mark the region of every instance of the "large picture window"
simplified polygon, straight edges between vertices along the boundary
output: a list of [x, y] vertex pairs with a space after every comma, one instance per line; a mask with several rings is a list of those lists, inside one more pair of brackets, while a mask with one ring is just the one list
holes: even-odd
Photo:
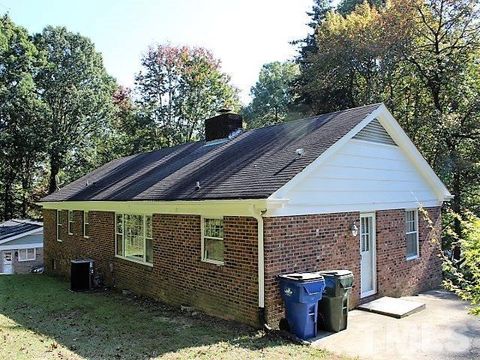
[[22, 249], [18, 250], [18, 261], [21, 262], [28, 261], [32, 261], [36, 259], [36, 252], [35, 248], [31, 248], [27, 249]]
[[115, 236], [116, 246], [116, 255], [130, 260], [149, 264], [153, 264], [153, 247], [152, 224], [152, 215], [121, 214], [116, 214], [116, 232]]
[[223, 219], [208, 218], [204, 218], [203, 221], [202, 248], [203, 252], [201, 260], [218, 264], [224, 264], [224, 228]]
[[419, 248], [418, 225], [418, 214], [417, 210], [406, 210], [406, 243], [407, 251], [406, 255], [407, 259], [413, 259], [419, 257]]

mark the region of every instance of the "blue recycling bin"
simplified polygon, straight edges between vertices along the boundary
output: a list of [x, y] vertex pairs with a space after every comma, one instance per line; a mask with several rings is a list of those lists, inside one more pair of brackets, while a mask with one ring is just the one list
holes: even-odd
[[285, 307], [286, 318], [291, 332], [301, 339], [307, 339], [317, 336], [317, 330], [318, 301], [321, 300], [325, 285], [325, 281], [322, 275], [318, 273], [296, 273], [292, 274], [280, 275], [279, 279], [281, 295], [284, 301]]

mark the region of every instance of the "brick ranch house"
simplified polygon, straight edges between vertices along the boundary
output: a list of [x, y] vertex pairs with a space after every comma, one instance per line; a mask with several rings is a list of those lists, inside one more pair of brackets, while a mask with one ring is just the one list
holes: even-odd
[[[95, 259], [95, 270], [105, 284], [120, 289], [125, 289], [170, 303], [190, 305], [213, 315], [258, 326], [264, 321], [275, 328], [284, 314], [276, 277], [283, 273], [322, 270], [335, 268], [350, 269], [355, 277], [350, 306], [375, 296], [412, 294], [438, 285], [441, 279], [441, 264], [437, 255], [442, 201], [452, 198], [448, 191], [383, 104], [375, 104], [243, 132], [240, 115], [224, 113], [205, 121], [205, 140], [114, 160], [43, 199], [46, 273], [69, 277], [71, 259], [90, 258]], [[423, 218], [424, 210], [433, 222], [433, 227]]]

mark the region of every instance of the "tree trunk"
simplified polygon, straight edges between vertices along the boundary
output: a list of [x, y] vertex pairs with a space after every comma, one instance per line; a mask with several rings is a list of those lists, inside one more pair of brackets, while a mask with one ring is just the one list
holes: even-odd
[[[22, 179], [22, 217], [24, 220], [27, 216], [28, 208], [28, 193], [29, 193], [31, 189], [30, 182], [28, 179], [26, 174], [25, 173]], [[26, 170], [25, 168], [24, 171]]]
[[[462, 203], [461, 174], [461, 170], [456, 162], [455, 165], [452, 188], [453, 193], [454, 197], [452, 204], [452, 209], [456, 214], [461, 215], [462, 213]], [[454, 230], [459, 239], [463, 238], [462, 237], [462, 227], [460, 219], [456, 218], [454, 220]]]
[[60, 168], [60, 164], [58, 159], [58, 155], [54, 154], [50, 154], [50, 173], [49, 186], [48, 193], [50, 194], [56, 191], [58, 186], [56, 179], [57, 174], [58, 175]]
[[10, 195], [11, 195], [11, 183], [9, 182], [4, 184], [4, 190], [3, 199], [4, 205], [3, 220], [8, 220], [12, 218], [12, 199]]
[[[459, 157], [454, 143], [447, 141], [449, 144], [450, 156], [453, 161], [453, 173], [452, 190], [454, 197], [452, 204], [452, 210], [458, 215], [462, 215], [462, 197], [461, 170], [461, 166]], [[454, 222], [454, 230], [459, 239], [463, 238], [462, 237], [462, 229], [461, 220], [455, 217]]]

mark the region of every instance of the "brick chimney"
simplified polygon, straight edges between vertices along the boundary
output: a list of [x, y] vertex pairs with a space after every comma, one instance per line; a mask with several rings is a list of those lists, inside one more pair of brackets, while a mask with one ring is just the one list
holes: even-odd
[[229, 109], [223, 109], [219, 110], [220, 114], [211, 118], [205, 120], [205, 139], [207, 142], [209, 141], [228, 138], [231, 134], [243, 128], [243, 123], [241, 115], [232, 113]]

